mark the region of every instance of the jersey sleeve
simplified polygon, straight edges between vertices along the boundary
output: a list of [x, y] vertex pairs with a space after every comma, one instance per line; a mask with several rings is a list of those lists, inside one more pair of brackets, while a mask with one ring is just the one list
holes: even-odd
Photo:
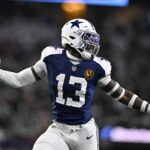
[[111, 72], [112, 68], [111, 64], [108, 60], [100, 58], [103, 59], [101, 61], [101, 65], [105, 72], [105, 76], [107, 76], [111, 75]]
[[101, 57], [95, 57], [94, 60], [98, 65], [98, 69], [100, 73], [101, 71], [101, 75], [100, 78], [108, 76], [111, 74], [112, 67], [110, 62], [108, 60]]
[[41, 54], [41, 60], [45, 60], [43, 59], [49, 55], [49, 51], [51, 48], [50, 47], [46, 47], [45, 50], [44, 48]]
[[112, 66], [110, 62], [106, 59], [100, 57], [96, 57], [98, 58], [95, 58], [95, 60], [99, 65], [100, 70], [104, 70], [101, 72], [103, 72], [100, 77], [98, 81], [99, 86], [103, 86], [107, 84], [109, 81], [110, 83], [111, 78], [111, 74]]
[[54, 53], [55, 49], [55, 48], [51, 46], [47, 46], [49, 47], [44, 48], [42, 52], [41, 51], [41, 56], [39, 61], [33, 66], [31, 68], [32, 72], [34, 76], [37, 81], [41, 79], [47, 75], [47, 70], [46, 65], [44, 61], [45, 58], [53, 53]]
[[45, 62], [44, 61], [45, 58], [50, 55], [54, 53], [55, 49], [55, 48], [51, 46], [47, 46], [49, 47], [44, 48], [42, 52], [41, 51], [41, 56], [39, 61], [34, 65], [32, 71], [36, 79], [38, 80], [44, 76], [47, 75], [47, 71]]
[[111, 63], [107, 60], [103, 59], [102, 61], [102, 65], [101, 65], [105, 72], [105, 76], [102, 78], [100, 78], [98, 82], [100, 87], [102, 87], [109, 83], [111, 80], [111, 72], [112, 68]]
[[47, 56], [61, 53], [62, 51], [62, 49], [53, 47], [54, 46], [49, 46], [44, 49], [43, 50], [41, 54], [41, 60], [44, 60]]

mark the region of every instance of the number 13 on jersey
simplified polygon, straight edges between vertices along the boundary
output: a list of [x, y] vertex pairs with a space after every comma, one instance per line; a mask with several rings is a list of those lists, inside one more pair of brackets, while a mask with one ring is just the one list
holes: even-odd
[[81, 108], [85, 103], [85, 95], [87, 86], [87, 82], [84, 78], [72, 76], [70, 76], [69, 80], [69, 84], [72, 85], [74, 85], [76, 83], [80, 84], [81, 86], [80, 90], [76, 90], [75, 93], [76, 96], [79, 96], [79, 101], [75, 101], [70, 97], [69, 97], [66, 99], [64, 99], [63, 94], [63, 89], [64, 83], [66, 76], [65, 74], [59, 74], [56, 78], [56, 79], [58, 82], [57, 87], [58, 93], [58, 97], [56, 97], [56, 102], [60, 104], [74, 107]]

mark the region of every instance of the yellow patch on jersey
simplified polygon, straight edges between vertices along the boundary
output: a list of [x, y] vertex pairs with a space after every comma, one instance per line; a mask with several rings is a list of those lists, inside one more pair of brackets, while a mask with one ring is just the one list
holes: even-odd
[[85, 78], [90, 79], [92, 79], [94, 76], [94, 71], [90, 69], [89, 69], [85, 71], [84, 74]]

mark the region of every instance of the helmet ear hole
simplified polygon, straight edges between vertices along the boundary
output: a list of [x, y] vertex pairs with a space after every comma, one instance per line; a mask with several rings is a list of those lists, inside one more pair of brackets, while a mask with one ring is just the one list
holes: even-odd
[[68, 36], [72, 39], [74, 39], [76, 38], [72, 36]]

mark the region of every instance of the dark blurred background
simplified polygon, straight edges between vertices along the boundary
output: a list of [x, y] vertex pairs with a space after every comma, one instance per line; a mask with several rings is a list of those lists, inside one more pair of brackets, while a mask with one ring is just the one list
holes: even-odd
[[[150, 62], [150, 9], [148, 0], [147, 1], [139, 0], [131, 0], [129, 6], [125, 7], [112, 7], [88, 5], [73, 5], [45, 3], [30, 3], [1, 0], [0, 3], [0, 57], [2, 60], [1, 68], [4, 69], [16, 72], [33, 65], [39, 60], [41, 52], [47, 45], [57, 46], [61, 46], [60, 39], [61, 28], [66, 21], [75, 17], [82, 17], [92, 22], [101, 36], [101, 48], [99, 55], [108, 59], [112, 64], [112, 78], [118, 81], [121, 85], [137, 94], [145, 100], [150, 102], [150, 70], [149, 66]], [[52, 121], [51, 114], [51, 105], [49, 97], [47, 79], [46, 79], [35, 84], [19, 89], [13, 89], [4, 85], [0, 84], [0, 150], [31, 150], [33, 144], [39, 135], [45, 131]], [[142, 149], [146, 150], [150, 148], [150, 140], [145, 142], [146, 139], [150, 139], [150, 134], [148, 134], [150, 129], [150, 116], [132, 109], [132, 110], [106, 96], [103, 91], [97, 88], [93, 105], [92, 110], [100, 130], [100, 146], [101, 150], [134, 149]], [[115, 139], [110, 137], [116, 134], [117, 138], [120, 134], [117, 134], [116, 127], [121, 127], [122, 136], [116, 142]], [[125, 137], [130, 134], [133, 136], [132, 140], [125, 140]], [[138, 135], [142, 135], [140, 140], [133, 139]], [[136, 129], [136, 133], [132, 133], [132, 130], [128, 131], [130, 129]], [[122, 134], [125, 128], [127, 132], [127, 135]], [[113, 135], [112, 131], [116, 131]]]

